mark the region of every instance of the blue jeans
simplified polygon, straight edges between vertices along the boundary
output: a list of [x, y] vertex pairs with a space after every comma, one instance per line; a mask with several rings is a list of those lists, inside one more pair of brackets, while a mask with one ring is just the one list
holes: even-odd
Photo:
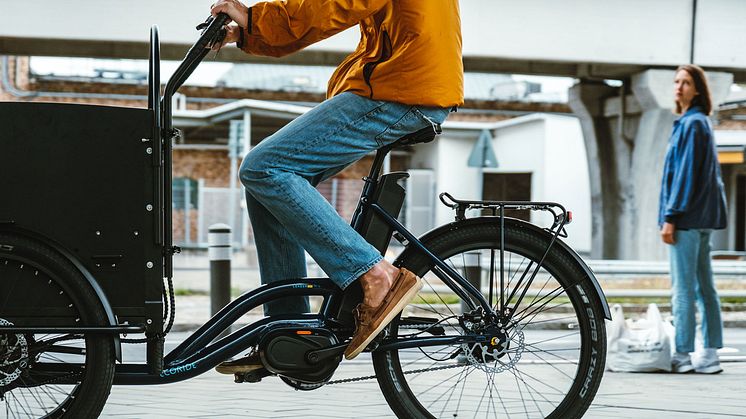
[[702, 318], [702, 331], [705, 348], [722, 348], [722, 324], [719, 299], [714, 283], [710, 259], [710, 239], [712, 230], [705, 229], [675, 230], [675, 244], [670, 247], [671, 274], [673, 291], [672, 298], [672, 309], [676, 334], [675, 335], [676, 351], [682, 353], [693, 352], [696, 326], [695, 313], [695, 300]]
[[[320, 183], [371, 152], [391, 143], [403, 136], [436, 123], [442, 123], [448, 115], [449, 109], [421, 107], [368, 99], [351, 93], [344, 93], [327, 100], [291, 122], [253, 148], [242, 162], [239, 174], [246, 191], [247, 208], [254, 232], [262, 283], [266, 284], [279, 280], [305, 277], [306, 273], [304, 248], [335, 284], [344, 289], [382, 259], [381, 254], [355, 231], [350, 226], [315, 188]], [[265, 315], [305, 312], [309, 311], [308, 299], [304, 297], [286, 297], [265, 305]]]

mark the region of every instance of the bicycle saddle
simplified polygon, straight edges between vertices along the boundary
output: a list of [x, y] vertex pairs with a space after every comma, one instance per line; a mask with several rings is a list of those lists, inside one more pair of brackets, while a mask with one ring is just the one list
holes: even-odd
[[436, 136], [442, 133], [442, 129], [440, 124], [434, 124], [430, 127], [427, 127], [406, 135], [397, 140], [393, 145], [394, 147], [414, 145], [420, 143], [427, 143], [433, 141]]

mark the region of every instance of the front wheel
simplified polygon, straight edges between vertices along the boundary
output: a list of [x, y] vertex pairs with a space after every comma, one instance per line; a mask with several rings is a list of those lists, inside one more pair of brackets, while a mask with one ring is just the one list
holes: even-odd
[[[100, 413], [111, 389], [114, 372], [114, 354], [111, 336], [56, 333], [0, 333], [0, 418], [96, 418]], [[87, 282], [71, 263], [47, 246], [22, 237], [0, 233], [0, 325], [63, 327], [88, 326], [101, 326], [106, 324], [106, 317], [100, 302]]]
[[487, 320], [487, 316], [466, 308], [433, 272], [433, 263], [421, 253], [407, 250], [400, 258], [401, 264], [422, 278], [425, 285], [413, 302], [388, 326], [383, 343], [396, 339], [420, 337], [464, 337], [463, 342], [411, 348], [375, 351], [373, 357], [379, 384], [389, 404], [399, 418], [444, 418], [448, 417], [493, 418], [580, 418], [588, 408], [598, 388], [604, 369], [606, 346], [603, 310], [596, 293], [583, 268], [566, 249], [555, 243], [534, 277], [530, 279], [550, 244], [550, 235], [516, 220], [506, 220], [502, 264], [500, 254], [501, 232], [497, 220], [487, 218], [481, 222], [469, 223], [427, 238], [426, 246], [470, 282], [480, 282], [484, 291], [493, 283], [493, 312], [504, 314], [497, 320]]

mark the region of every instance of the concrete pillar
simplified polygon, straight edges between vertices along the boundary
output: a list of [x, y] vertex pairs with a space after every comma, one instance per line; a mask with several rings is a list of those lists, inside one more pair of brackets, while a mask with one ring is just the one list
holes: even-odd
[[[632, 76], [628, 84], [617, 89], [598, 83], [582, 82], [570, 88], [569, 105], [580, 119], [587, 150], [591, 186], [593, 219], [592, 226], [592, 258], [653, 260], [666, 258], [666, 250], [659, 237], [657, 223], [658, 203], [663, 162], [673, 122], [677, 116], [672, 114], [674, 70], [647, 70]], [[710, 72], [708, 76], [715, 107], [726, 98], [733, 80], [733, 74]]]
[[581, 82], [572, 87], [569, 92], [569, 105], [580, 121], [587, 153], [590, 181], [592, 216], [592, 224], [591, 257], [595, 259], [614, 257], [618, 254], [618, 237], [620, 233], [619, 216], [622, 212], [623, 200], [616, 158], [615, 143], [609, 126], [604, 115], [604, 104], [607, 98], [616, 94], [617, 90], [602, 83]]

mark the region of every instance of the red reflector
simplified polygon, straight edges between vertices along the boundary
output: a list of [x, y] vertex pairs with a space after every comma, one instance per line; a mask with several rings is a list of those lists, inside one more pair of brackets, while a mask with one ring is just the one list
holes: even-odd
[[571, 223], [573, 219], [572, 211], [568, 211], [567, 214], [567, 224]]

